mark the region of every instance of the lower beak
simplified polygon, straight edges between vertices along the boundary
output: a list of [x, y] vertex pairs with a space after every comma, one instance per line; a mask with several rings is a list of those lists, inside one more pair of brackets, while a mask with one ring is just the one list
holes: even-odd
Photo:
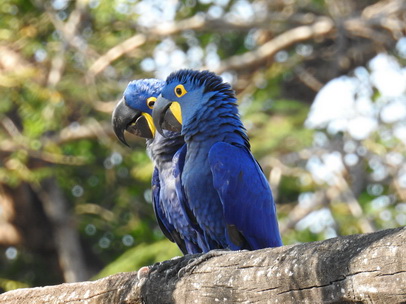
[[127, 131], [131, 133], [140, 137], [149, 138], [153, 138], [155, 133], [155, 128], [153, 123], [152, 118], [149, 114], [133, 109], [127, 106], [124, 100], [125, 99], [121, 99], [114, 110], [112, 116], [112, 123], [114, 131], [119, 140], [126, 145], [129, 146], [126, 140], [124, 135], [124, 131]]
[[160, 96], [157, 100], [154, 107], [152, 116], [154, 124], [158, 132], [164, 136], [163, 129], [175, 132], [180, 132], [182, 128], [182, 121], [181, 108], [178, 102], [172, 102]]

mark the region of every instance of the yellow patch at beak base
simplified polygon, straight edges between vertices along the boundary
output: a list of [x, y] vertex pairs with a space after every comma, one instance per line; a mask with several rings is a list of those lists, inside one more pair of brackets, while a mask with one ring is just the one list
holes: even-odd
[[156, 131], [155, 125], [154, 125], [152, 116], [150, 114], [146, 113], [142, 113], [142, 116], [144, 116], [148, 124], [148, 126], [153, 136], [154, 136], [154, 135]]
[[182, 117], [180, 104], [177, 102], [172, 102], [169, 108], [171, 111], [173, 115], [180, 124], [182, 124]]

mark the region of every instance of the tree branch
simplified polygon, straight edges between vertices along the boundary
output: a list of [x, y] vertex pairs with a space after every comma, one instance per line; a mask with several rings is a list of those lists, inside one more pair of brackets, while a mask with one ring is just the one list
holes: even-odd
[[93, 77], [103, 71], [114, 61], [124, 55], [132, 51], [142, 45], [147, 41], [145, 35], [141, 34], [137, 34], [127, 39], [121, 43], [108, 50], [105, 54], [99, 57], [91, 66], [88, 71], [88, 77]]
[[323, 241], [254, 251], [213, 251], [204, 255], [189, 255], [156, 264], [152, 267], [149, 273], [143, 276], [134, 272], [117, 274], [92, 282], [73, 283], [47, 287], [15, 290], [0, 295], [0, 302], [9, 304], [62, 303], [182, 303], [294, 303], [302, 302], [311, 303], [357, 303], [361, 302], [376, 303], [405, 303], [406, 296], [406, 228], [397, 228], [366, 234], [345, 236]]
[[[246, 31], [256, 28], [264, 29], [273, 33], [274, 38], [263, 44], [253, 51], [247, 52], [241, 55], [236, 55], [224, 60], [219, 68], [214, 71], [220, 73], [229, 70], [245, 70], [252, 66], [260, 64], [280, 51], [290, 46], [303, 41], [320, 37], [326, 37], [337, 29], [337, 21], [327, 17], [318, 17], [312, 14], [298, 14], [287, 15], [275, 13], [261, 19], [255, 19], [249, 22], [235, 22], [225, 19], [211, 19], [205, 16], [198, 15], [176, 22], [167, 22], [150, 29], [139, 29], [138, 33], [110, 49], [93, 63], [88, 70], [87, 76], [93, 77], [105, 70], [111, 63], [150, 41], [155, 41], [187, 30], [202, 31]], [[401, 0], [386, 1], [382, 0], [364, 9], [359, 17], [343, 19], [343, 27], [352, 35], [366, 38], [382, 44], [388, 41], [386, 34], [380, 33], [378, 29], [384, 29], [391, 32], [393, 37], [399, 38], [405, 29], [403, 12], [405, 5]], [[285, 28], [277, 28], [280, 30], [275, 32], [275, 22], [281, 22], [292, 19], [292, 23], [298, 24], [297, 27], [281, 32]]]
[[41, 1], [34, 1], [37, 6], [45, 10], [45, 12], [57, 31], [61, 34], [63, 42], [65, 43], [86, 57], [93, 58], [99, 56], [86, 42], [80, 34], [80, 28], [82, 24], [82, 21], [88, 9], [87, 0], [82, 0], [76, 1], [75, 8], [70, 15], [66, 22], [61, 21], [57, 16], [57, 14], [50, 5], [45, 3]]
[[222, 62], [221, 66], [216, 71], [217, 73], [221, 73], [227, 70], [240, 70], [252, 65], [259, 64], [267, 58], [271, 57], [281, 50], [286, 48], [295, 43], [306, 40], [326, 35], [334, 30], [334, 24], [332, 20], [326, 17], [322, 17], [313, 24], [300, 26], [289, 30], [279, 35], [256, 49], [256, 50], [239, 55], [234, 56]]

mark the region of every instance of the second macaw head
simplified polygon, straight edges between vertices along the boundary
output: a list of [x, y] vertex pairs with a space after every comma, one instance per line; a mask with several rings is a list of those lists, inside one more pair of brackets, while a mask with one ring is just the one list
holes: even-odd
[[222, 78], [214, 73], [207, 71], [181, 70], [171, 74], [167, 79], [165, 87], [162, 90], [161, 96], [157, 99], [153, 113], [153, 117], [154, 123], [159, 133], [163, 134], [161, 129], [165, 129], [176, 132], [184, 132], [193, 122], [200, 121], [204, 118], [210, 121], [210, 117], [215, 118], [214, 111], [218, 111], [227, 104], [236, 111], [236, 101], [234, 93], [229, 84], [223, 82]]
[[125, 130], [135, 135], [146, 138], [154, 138], [156, 128], [155, 128], [152, 117], [152, 110], [157, 98], [161, 92], [166, 82], [156, 79], [142, 79], [140, 80], [135, 80], [129, 83], [121, 99], [115, 108], [112, 115], [112, 123], [115, 134], [121, 142], [128, 146], [124, 134]]

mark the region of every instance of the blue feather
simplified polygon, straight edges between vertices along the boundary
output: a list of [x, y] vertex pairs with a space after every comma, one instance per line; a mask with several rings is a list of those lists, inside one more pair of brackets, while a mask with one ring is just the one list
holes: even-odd
[[[213, 186], [217, 191], [223, 206], [226, 225], [230, 225], [235, 226], [238, 231], [242, 236], [241, 245], [237, 244], [239, 240], [228, 239], [229, 246], [236, 249], [246, 246], [250, 249], [260, 249], [260, 248], [281, 246], [282, 244], [277, 223], [276, 211], [271, 190], [265, 177], [250, 151], [246, 147], [220, 142], [213, 145], [209, 152], [209, 158], [210, 166], [213, 176]], [[247, 244], [243, 243], [245, 238]]]
[[[186, 210], [188, 202], [184, 199], [181, 203], [177, 190], [181, 188], [180, 179], [175, 177], [174, 172], [184, 165], [179, 160], [179, 156], [173, 157], [176, 155], [182, 155], [177, 151], [183, 151], [184, 141], [182, 136], [178, 133], [165, 131], [165, 137], [158, 133], [151, 139], [147, 139], [146, 144], [147, 153], [153, 161], [155, 166], [152, 178], [152, 192], [154, 212], [160, 228], [168, 239], [176, 243], [184, 254], [191, 253], [199, 253], [207, 250], [207, 246], [202, 241], [202, 234], [193, 227], [192, 219], [189, 218]], [[125, 104], [129, 108], [135, 111], [138, 116], [142, 113], [152, 114], [152, 109], [148, 106], [147, 101], [150, 97], [158, 97], [165, 83], [163, 81], [155, 79], [143, 79], [133, 81], [129, 83], [123, 95]], [[113, 117], [113, 124], [125, 121], [135, 121], [131, 118], [127, 119], [123, 119], [119, 117]], [[120, 112], [115, 111], [113, 116], [122, 113], [129, 113], [128, 111]]]
[[[235, 95], [229, 84], [223, 82], [221, 78], [213, 73], [206, 71], [181, 70], [170, 75], [167, 79], [160, 98], [156, 101], [158, 110], [153, 113], [154, 121], [160, 122], [170, 108], [169, 105], [174, 102], [180, 103], [182, 122], [180, 130], [186, 144], [186, 152], [183, 165], [180, 169], [180, 186], [177, 190], [187, 203], [189, 218], [193, 219], [193, 227], [201, 232], [209, 249], [225, 248], [233, 250], [246, 249], [254, 249], [282, 246], [277, 220], [275, 206], [271, 190], [266, 178], [257, 162], [251, 153], [248, 136], [239, 116]], [[175, 90], [182, 85], [184, 90], [182, 94]]]
[[164, 234], [170, 241], [175, 242], [183, 253], [187, 252], [186, 244], [182, 238], [177, 232], [174, 227], [169, 221], [168, 217], [164, 213], [162, 203], [160, 199], [160, 193], [161, 189], [158, 169], [155, 166], [152, 179], [153, 209], [158, 222], [159, 226], [161, 230]]

